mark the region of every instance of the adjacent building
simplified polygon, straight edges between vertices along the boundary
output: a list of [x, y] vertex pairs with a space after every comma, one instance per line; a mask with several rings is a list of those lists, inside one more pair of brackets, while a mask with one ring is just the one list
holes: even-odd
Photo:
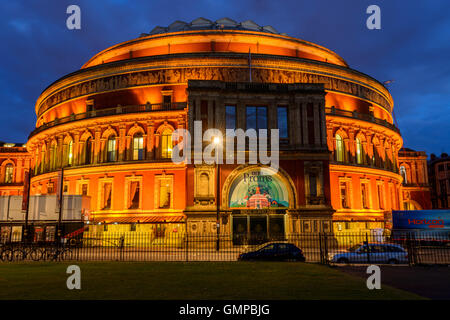
[[22, 195], [24, 187], [25, 175], [25, 171], [30, 168], [32, 159], [30, 153], [28, 152], [25, 144], [0, 142], [0, 196], [5, 196]]
[[431, 209], [431, 191], [428, 178], [427, 157], [426, 153], [423, 151], [417, 151], [407, 148], [402, 148], [399, 152], [399, 169], [403, 180], [402, 183], [403, 210], [422, 210]]
[[428, 163], [430, 184], [431, 184], [431, 200], [433, 209], [448, 209], [450, 201], [450, 158], [447, 153], [442, 153], [440, 157], [435, 156], [437, 155], [432, 154], [430, 159]]

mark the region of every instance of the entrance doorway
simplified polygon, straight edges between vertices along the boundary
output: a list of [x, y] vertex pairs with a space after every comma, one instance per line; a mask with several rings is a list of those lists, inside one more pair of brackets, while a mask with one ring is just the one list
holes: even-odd
[[248, 244], [252, 245], [264, 243], [270, 241], [275, 241], [284, 240], [285, 236], [285, 214], [261, 214], [257, 215], [245, 214], [236, 214], [232, 216], [232, 237], [234, 245], [241, 245]]

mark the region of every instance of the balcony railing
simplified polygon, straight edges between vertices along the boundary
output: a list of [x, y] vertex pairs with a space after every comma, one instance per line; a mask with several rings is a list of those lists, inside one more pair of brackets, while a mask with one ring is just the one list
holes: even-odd
[[24, 147], [0, 147], [0, 153], [26, 153], [27, 151], [28, 150]]
[[73, 114], [69, 116], [61, 118], [56, 119], [50, 122], [44, 124], [40, 126], [33, 130], [29, 136], [29, 138], [40, 132], [55, 126], [76, 121], [92, 118], [124, 114], [137, 113], [150, 112], [173, 111], [182, 110], [187, 107], [187, 102], [171, 102], [173, 103], [168, 103], [150, 104], [150, 103], [138, 105], [130, 105], [124, 106], [118, 105], [117, 107], [109, 108], [105, 108], [99, 109], [77, 114]]
[[346, 161], [339, 161], [333, 160], [329, 162], [331, 163], [329, 164], [337, 165], [350, 166], [364, 168], [378, 169], [395, 173], [399, 173], [399, 169], [397, 167], [393, 166], [389, 167], [390, 166], [385, 166], [383, 161], [380, 165], [376, 165], [372, 163], [366, 164], [359, 164]]
[[340, 116], [361, 120], [366, 121], [380, 125], [381, 125], [390, 129], [400, 134], [400, 130], [394, 125], [385, 120], [384, 120], [377, 118], [370, 114], [367, 114], [359, 113], [355, 111], [350, 111], [339, 109], [337, 109], [333, 107], [325, 109], [326, 113], [326, 115], [333, 116]]
[[23, 186], [23, 182], [14, 182], [10, 183], [2, 182], [0, 183], [0, 187], [6, 187], [4, 186], [8, 187], [21, 186]]

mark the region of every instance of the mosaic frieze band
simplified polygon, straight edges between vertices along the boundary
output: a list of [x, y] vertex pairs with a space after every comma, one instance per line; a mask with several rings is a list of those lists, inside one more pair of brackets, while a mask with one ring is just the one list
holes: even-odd
[[[158, 70], [143, 71], [100, 78], [84, 82], [61, 90], [53, 94], [40, 105], [39, 110], [39, 114], [54, 106], [69, 100], [92, 94], [111, 91], [139, 86], [185, 83], [188, 79], [197, 80], [217, 80], [238, 82], [249, 81], [249, 68], [217, 67], [196, 67], [194, 68], [185, 68]], [[258, 68], [252, 68], [252, 81], [257, 82], [292, 83], [324, 83], [326, 90], [348, 94], [373, 102], [385, 108], [386, 110], [391, 111], [389, 103], [382, 95], [368, 88], [358, 84], [340, 79], [327, 76], [303, 72], [277, 70]]]

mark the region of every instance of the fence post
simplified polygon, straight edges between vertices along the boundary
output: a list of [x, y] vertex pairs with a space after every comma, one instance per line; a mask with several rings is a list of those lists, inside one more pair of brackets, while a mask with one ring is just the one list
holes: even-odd
[[417, 257], [417, 247], [418, 247], [416, 239], [416, 234], [414, 233], [413, 232], [412, 237], [413, 257], [413, 261], [414, 265], [416, 265], [418, 264]]
[[322, 247], [322, 234], [320, 233], [318, 233], [319, 239], [319, 247], [320, 259], [320, 263], [323, 264], [324, 264], [323, 254]]
[[186, 232], [186, 246], [185, 244], [186, 250], [186, 262], [190, 261], [189, 260], [188, 258], [189, 252], [188, 248], [189, 244], [189, 239], [188, 232]]
[[325, 264], [329, 264], [328, 253], [328, 244], [327, 233], [324, 233], [324, 252], [325, 250], [324, 254]]
[[121, 235], [120, 238], [120, 260], [123, 261], [124, 259], [124, 235]]
[[413, 256], [412, 248], [410, 240], [410, 234], [408, 233], [406, 233], [406, 245], [408, 253], [408, 262], [409, 266], [411, 266], [413, 265], [412, 260], [412, 254]]
[[370, 248], [368, 239], [368, 235], [366, 232], [365, 237], [366, 235], [366, 241], [365, 241], [367, 248], [367, 263], [371, 264], [370, 263]]

